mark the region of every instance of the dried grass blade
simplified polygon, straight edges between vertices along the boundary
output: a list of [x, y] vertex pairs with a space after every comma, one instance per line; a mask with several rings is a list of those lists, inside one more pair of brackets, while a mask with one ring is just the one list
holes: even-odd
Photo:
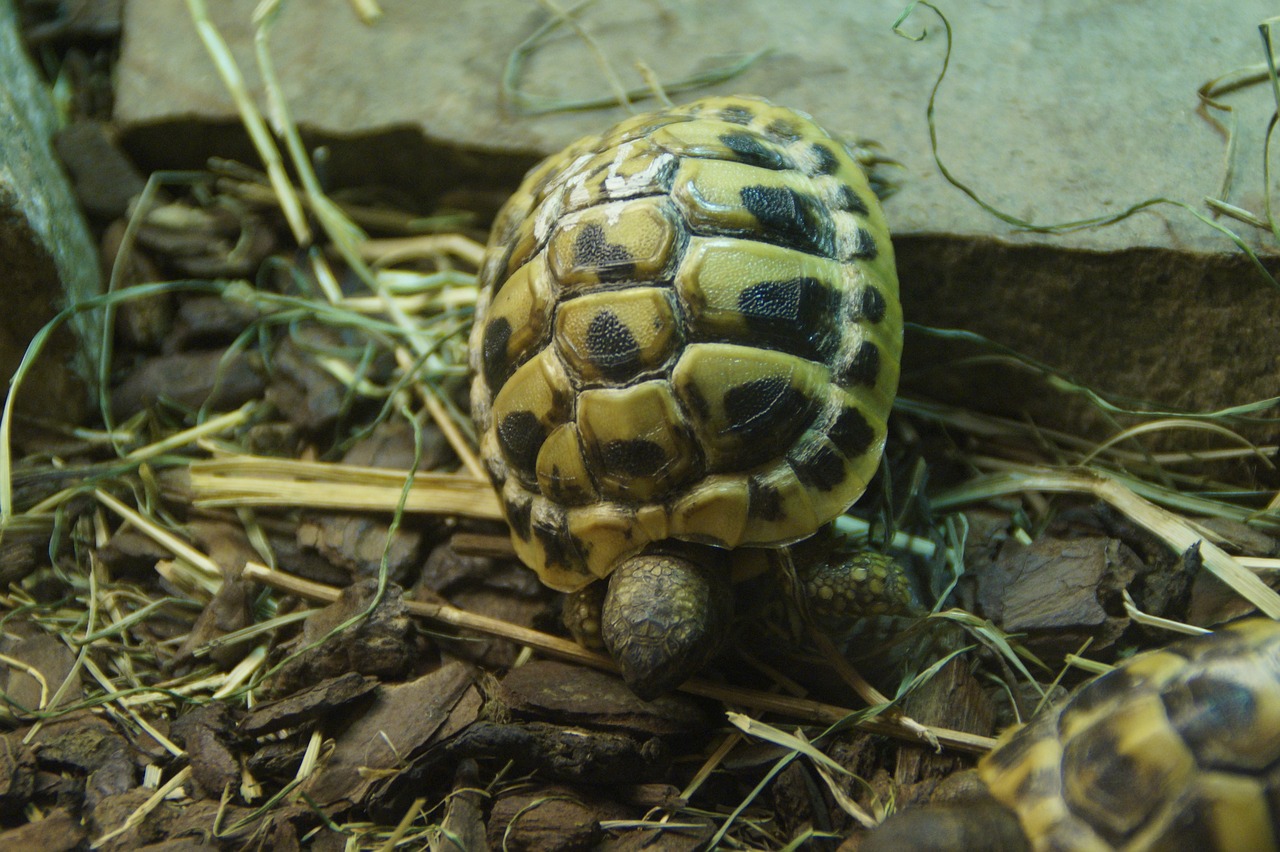
[[725, 714], [729, 722], [749, 736], [767, 741], [786, 749], [800, 753], [816, 763], [823, 765], [836, 772], [843, 775], [851, 774], [848, 770], [824, 754], [806, 739], [786, 732], [743, 714], [730, 711]]
[[[392, 512], [399, 506], [408, 471], [249, 456], [231, 456], [192, 464], [189, 469], [188, 486], [196, 506], [298, 506]], [[502, 518], [501, 509], [491, 486], [469, 476], [416, 472], [403, 508], [410, 512], [466, 515], [472, 517], [498, 520]]]

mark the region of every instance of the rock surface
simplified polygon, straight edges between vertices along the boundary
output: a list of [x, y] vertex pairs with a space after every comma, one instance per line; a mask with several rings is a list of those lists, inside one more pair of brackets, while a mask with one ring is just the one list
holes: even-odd
[[[0, 0], [0, 261], [3, 265], [3, 292], [6, 308], [0, 315], [0, 376], [5, 377], [4, 394], [30, 340], [65, 305], [93, 296], [101, 290], [97, 256], [68, 181], [55, 158], [51, 144], [57, 121], [52, 100], [19, 41], [14, 3]], [[87, 314], [72, 324], [77, 335], [65, 330], [54, 337], [18, 392], [17, 409], [46, 419], [75, 422], [88, 406], [83, 378], [92, 374], [98, 329]]]
[[[1019, 230], [984, 211], [943, 178], [931, 155], [926, 106], [944, 56], [944, 29], [930, 10], [920, 6], [902, 28], [919, 42], [892, 33], [903, 0], [855, 4], [824, 0], [796, 6], [779, 0], [705, 0], [656, 5], [601, 2], [579, 17], [626, 86], [641, 85], [634, 63], [644, 62], [667, 86], [730, 55], [770, 50], [741, 76], [697, 93], [755, 92], [811, 113], [837, 134], [878, 140], [904, 166], [892, 173], [900, 188], [886, 206], [901, 264], [906, 310], [916, 323], [973, 330], [1102, 391], [1173, 408], [1214, 409], [1280, 394], [1280, 291], [1262, 281], [1225, 236], [1173, 205], [1158, 205], [1111, 226], [1051, 235]], [[1217, 0], [1171, 4], [1154, 16], [1144, 5], [1088, 0], [1069, 4], [951, 4], [954, 52], [935, 107], [940, 156], [955, 176], [1003, 211], [1041, 225], [1112, 213], [1149, 198], [1169, 198], [1203, 210], [1202, 198], [1220, 192], [1225, 140], [1197, 111], [1202, 84], [1262, 59], [1256, 25], [1273, 10], [1264, 0]], [[326, 174], [338, 183], [382, 182], [428, 196], [457, 183], [510, 187], [532, 160], [625, 115], [620, 108], [528, 116], [512, 109], [499, 84], [510, 53], [547, 19], [539, 6], [511, 0], [471, 0], [463, 10], [409, 0], [384, 0], [384, 17], [372, 28], [358, 23], [344, 0], [286, 5], [270, 37], [271, 48], [294, 116], [314, 141], [330, 145]], [[128, 3], [118, 106], [128, 145], [152, 166], [191, 166], [215, 150], [249, 159], [232, 108], [180, 0]], [[942, 375], [934, 367], [975, 351], [955, 343], [908, 339], [907, 389], [1019, 416], [1045, 417], [1062, 426], [1063, 397], [1049, 398], [1042, 380], [1021, 370]], [[528, 56], [521, 82], [526, 92], [572, 99], [609, 96], [597, 55], [576, 36], [559, 31]], [[1251, 85], [1222, 96], [1238, 120], [1235, 180], [1228, 200], [1255, 211], [1262, 208], [1261, 143], [1271, 105], [1268, 85]], [[250, 0], [225, 0], [209, 8], [255, 90]], [[1266, 232], [1227, 220], [1258, 251], [1277, 251]]]

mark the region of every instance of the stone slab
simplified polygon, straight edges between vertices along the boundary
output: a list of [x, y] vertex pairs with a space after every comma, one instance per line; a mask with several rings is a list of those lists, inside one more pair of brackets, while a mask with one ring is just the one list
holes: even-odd
[[[1275, 352], [1280, 352], [1280, 295], [1239, 261], [1230, 240], [1174, 206], [1157, 206], [1110, 227], [1053, 235], [1021, 231], [986, 213], [942, 177], [931, 155], [925, 107], [943, 58], [943, 28], [929, 10], [918, 7], [904, 29], [927, 37], [914, 42], [891, 32], [904, 1], [672, 0], [659, 4], [599, 0], [579, 18], [626, 85], [639, 85], [638, 61], [670, 83], [725, 55], [771, 50], [740, 77], [702, 92], [752, 92], [809, 112], [839, 135], [878, 140], [902, 165], [886, 209], [897, 247], [909, 319], [979, 332], [1097, 388], [1171, 407], [1211, 409], [1280, 394]], [[938, 95], [936, 121], [941, 154], [951, 171], [995, 206], [1041, 224], [1116, 212], [1145, 199], [1162, 196], [1197, 206], [1222, 183], [1224, 139], [1197, 111], [1197, 89], [1207, 81], [1263, 59], [1256, 25], [1275, 9], [1264, 0], [1175, 0], [1160, 5], [1077, 0], [1071, 3], [947, 3], [955, 39], [950, 71]], [[384, 17], [372, 28], [357, 23], [344, 0], [286, 4], [270, 42], [295, 117], [314, 139], [331, 144], [327, 174], [338, 182], [380, 180], [428, 194], [454, 184], [510, 186], [534, 159], [625, 115], [621, 108], [523, 116], [504, 103], [500, 82], [510, 52], [547, 19], [540, 4], [503, 0], [470, 0], [462, 5], [383, 0]], [[214, 146], [240, 153], [233, 109], [190, 25], [183, 0], [133, 0], [127, 4], [117, 110], [133, 149], [154, 165], [190, 165]], [[1006, 413], [1056, 417], [1061, 404], [1023, 370], [1003, 371], [975, 387], [964, 370], [942, 378], [934, 367], [973, 352], [962, 345], [908, 339], [907, 376], [921, 391]], [[572, 34], [558, 34], [527, 62], [526, 89], [571, 100], [609, 94], [597, 56]], [[1239, 123], [1232, 202], [1261, 210], [1261, 137], [1273, 105], [1268, 85], [1255, 85], [1225, 95]], [[250, 14], [257, 0], [225, 0], [209, 7], [256, 91]], [[1268, 234], [1240, 225], [1236, 229], [1259, 253], [1277, 251]]]
[[[1154, 15], [1148, 4], [1079, 0], [1071, 3], [948, 3], [955, 49], [936, 107], [941, 152], [951, 170], [1001, 209], [1045, 224], [1114, 212], [1145, 198], [1166, 197], [1191, 203], [1217, 191], [1222, 175], [1223, 139], [1197, 112], [1197, 87], [1229, 70], [1263, 60], [1255, 24], [1275, 10], [1266, 0], [1173, 0]], [[754, 92], [814, 114], [827, 128], [851, 138], [876, 138], [903, 164], [901, 192], [889, 204], [894, 233], [996, 234], [1014, 242], [1041, 242], [1045, 237], [1016, 233], [980, 210], [939, 175], [931, 156], [924, 108], [943, 57], [943, 29], [930, 11], [918, 8], [903, 29], [928, 36], [916, 43], [891, 32], [904, 1], [675, 0], [660, 5], [601, 1], [582, 17], [615, 72], [631, 87], [641, 83], [633, 64], [643, 61], [667, 82], [687, 76], [718, 56], [772, 51], [741, 76], [706, 92]], [[345, 0], [285, 4], [270, 42], [285, 90], [299, 124], [340, 136], [409, 125], [442, 145], [491, 154], [542, 156], [625, 115], [621, 108], [537, 116], [516, 115], [504, 105], [499, 84], [509, 53], [546, 18], [539, 5], [518, 0], [470, 0], [464, 5], [383, 0], [384, 17], [372, 28], [357, 23]], [[188, 116], [233, 121], [232, 105], [194, 33], [184, 0], [132, 0], [126, 7], [125, 44], [118, 91], [118, 119], [133, 126], [169, 122]], [[1056, 242], [1067, 246], [1100, 250], [1148, 246], [1227, 251], [1231, 244], [1185, 215], [1159, 209], [1110, 228], [1075, 233]], [[610, 95], [594, 54], [572, 35], [557, 35], [528, 61], [527, 89], [570, 99]], [[1260, 200], [1260, 140], [1271, 106], [1267, 86], [1255, 86], [1223, 98], [1238, 110], [1241, 169], [1233, 199], [1257, 208]], [[250, 16], [257, 0], [225, 0], [208, 6], [255, 89]]]
[[[58, 120], [49, 94], [19, 41], [13, 0], [0, 0], [0, 265], [3, 269], [0, 282], [6, 307], [0, 314], [0, 377], [4, 378], [3, 395], [32, 337], [64, 306], [99, 293], [101, 284], [96, 252], [68, 181], [54, 155], [51, 142]], [[18, 410], [55, 421], [76, 422], [87, 409], [86, 379], [96, 368], [95, 354], [101, 329], [85, 314], [52, 341], [27, 378], [17, 402]]]

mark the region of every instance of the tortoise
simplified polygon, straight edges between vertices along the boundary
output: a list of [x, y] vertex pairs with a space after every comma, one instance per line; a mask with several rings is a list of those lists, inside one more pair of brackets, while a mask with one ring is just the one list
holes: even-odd
[[[674, 688], [723, 644], [731, 614], [729, 582], [760, 569], [760, 550], [777, 550], [811, 537], [857, 500], [878, 468], [899, 373], [902, 321], [893, 251], [879, 201], [857, 156], [805, 115], [754, 97], [712, 97], [627, 119], [601, 134], [585, 137], [533, 168], [495, 220], [481, 273], [471, 345], [471, 405], [482, 458], [499, 495], [516, 553], [549, 587], [573, 594], [565, 618], [578, 639], [601, 638], [635, 693], [647, 698]], [[904, 588], [892, 560], [871, 554], [802, 578], [802, 586], [841, 600], [884, 587]]]
[[1165, 648], [1136, 655], [1021, 727], [1006, 732], [977, 768], [982, 787], [957, 803], [904, 811], [890, 818], [859, 847], [866, 852], [925, 849], [954, 850], [1249, 850], [1280, 849], [1280, 622], [1254, 617], [1205, 635], [1179, 640]]

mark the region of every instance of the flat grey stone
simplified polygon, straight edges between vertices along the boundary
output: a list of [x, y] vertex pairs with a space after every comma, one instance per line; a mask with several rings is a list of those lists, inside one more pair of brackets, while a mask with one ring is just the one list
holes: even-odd
[[[9, 377], [15, 373], [30, 340], [64, 306], [99, 293], [100, 279], [96, 252], [68, 181], [54, 157], [51, 142], [57, 120], [50, 96], [29, 60], [19, 40], [13, 0], [0, 0], [0, 254], [5, 308], [0, 314], [0, 376]], [[93, 373], [101, 329], [85, 314], [51, 341], [18, 393], [17, 409], [49, 420], [77, 421], [87, 408], [86, 378]]]
[[[943, 178], [932, 158], [925, 108], [944, 55], [943, 26], [929, 10], [918, 8], [904, 29], [929, 35], [917, 43], [890, 31], [904, 0], [786, 2], [782, 0], [704, 0], [663, 4], [597, 2], [580, 18], [626, 85], [639, 85], [638, 60], [669, 84], [705, 67], [709, 57], [772, 50], [737, 79], [675, 98], [748, 91], [808, 112], [840, 136], [878, 140], [903, 167], [892, 174], [901, 187], [886, 206], [899, 258], [908, 317], [923, 324], [971, 329], [1104, 391], [1175, 407], [1210, 409], [1280, 394], [1280, 295], [1242, 263], [1229, 239], [1173, 205], [1156, 206], [1111, 226], [1055, 235], [1022, 231], [988, 214]], [[936, 124], [941, 156], [951, 172], [1000, 209], [1041, 225], [1115, 213], [1147, 198], [1170, 198], [1204, 211], [1202, 198], [1217, 194], [1223, 173], [1224, 139], [1197, 111], [1197, 89], [1206, 81], [1263, 59], [1256, 25], [1275, 9], [1264, 0], [1203, 0], [1151, 5], [1086, 0], [1070, 3], [949, 4], [955, 49], [937, 100]], [[384, 0], [385, 16], [372, 28], [357, 23], [344, 0], [288, 4], [271, 35], [272, 50], [294, 117], [314, 140], [331, 144], [328, 174], [339, 182], [377, 179], [428, 194], [457, 183], [509, 185], [535, 159], [625, 116], [620, 109], [521, 116], [504, 104], [499, 83], [509, 54], [546, 19], [539, 6], [515, 0], [471, 0], [463, 5]], [[216, 146], [251, 159], [239, 137], [231, 104], [179, 0], [134, 0], [126, 5], [125, 44], [119, 77], [118, 110], [130, 147], [154, 165], [189, 165]], [[1063, 403], [1022, 370], [996, 373], [975, 389], [973, 372], [934, 369], [974, 349], [913, 337], [908, 338], [907, 387], [1005, 413], [1059, 416]], [[526, 90], [575, 100], [609, 95], [594, 54], [574, 35], [561, 32], [529, 58]], [[1254, 85], [1222, 97], [1235, 108], [1239, 131], [1233, 203], [1262, 210], [1261, 137], [1273, 106], [1268, 85]], [[257, 0], [223, 0], [209, 9], [258, 94], [249, 18]], [[1256, 251], [1275, 252], [1267, 233], [1227, 221]]]

